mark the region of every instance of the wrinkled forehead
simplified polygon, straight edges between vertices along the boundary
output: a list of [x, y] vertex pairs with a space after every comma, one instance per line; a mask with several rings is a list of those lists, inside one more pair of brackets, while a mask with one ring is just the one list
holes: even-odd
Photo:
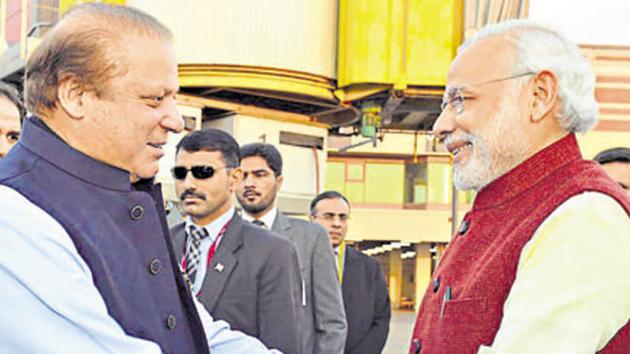
[[511, 75], [516, 59], [514, 44], [507, 39], [504, 35], [494, 35], [480, 40], [458, 54], [452, 63], [447, 76], [447, 90], [495, 79]]

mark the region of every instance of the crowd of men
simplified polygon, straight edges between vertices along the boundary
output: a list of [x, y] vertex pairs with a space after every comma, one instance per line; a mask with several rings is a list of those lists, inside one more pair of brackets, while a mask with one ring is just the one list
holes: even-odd
[[[27, 61], [25, 87], [27, 120], [17, 91], [6, 85], [0, 85], [0, 285], [1, 353], [335, 353], [360, 354], [381, 353], [388, 335], [391, 309], [385, 280], [378, 262], [345, 243], [352, 203], [338, 191], [327, 191], [313, 198], [308, 221], [288, 216], [278, 209], [277, 198], [283, 182], [282, 156], [272, 144], [256, 143], [240, 146], [230, 134], [213, 128], [189, 133], [177, 144], [175, 156], [163, 156], [168, 134], [185, 129], [174, 99], [179, 85], [171, 32], [154, 18], [134, 8], [87, 3], [68, 12], [45, 37]], [[557, 32], [524, 20], [488, 26], [462, 45], [449, 71], [442, 110], [433, 131], [453, 155], [455, 186], [478, 191], [472, 210], [467, 213], [435, 272], [420, 307], [410, 345], [409, 353], [627, 353], [630, 347], [630, 278], [625, 274], [630, 262], [629, 153], [621, 147], [597, 155], [598, 164], [582, 159], [574, 134], [586, 131], [595, 123], [594, 74], [576, 45]], [[160, 158], [174, 158], [172, 174], [184, 221], [168, 229], [160, 186], [154, 183]]]

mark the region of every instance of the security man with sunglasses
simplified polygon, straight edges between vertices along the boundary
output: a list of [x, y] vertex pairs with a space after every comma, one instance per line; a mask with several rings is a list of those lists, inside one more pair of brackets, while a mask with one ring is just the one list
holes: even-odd
[[240, 164], [239, 146], [232, 136], [220, 130], [210, 129], [191, 133], [182, 139], [176, 147], [176, 162], [172, 172], [182, 208], [187, 215], [186, 220], [171, 229], [176, 256], [190, 284], [192, 291], [215, 319], [226, 320], [232, 328], [258, 338], [267, 346], [280, 349], [286, 354], [300, 353], [299, 325], [303, 319], [300, 305], [299, 268], [296, 251], [290, 243], [261, 228], [244, 221], [234, 208], [232, 195], [243, 174]]

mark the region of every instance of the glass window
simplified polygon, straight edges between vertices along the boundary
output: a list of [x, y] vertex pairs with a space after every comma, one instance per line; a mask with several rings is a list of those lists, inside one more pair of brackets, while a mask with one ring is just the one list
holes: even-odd
[[405, 165], [405, 196], [404, 200], [406, 204], [423, 204], [427, 203], [427, 165], [424, 161], [423, 163], [409, 163]]

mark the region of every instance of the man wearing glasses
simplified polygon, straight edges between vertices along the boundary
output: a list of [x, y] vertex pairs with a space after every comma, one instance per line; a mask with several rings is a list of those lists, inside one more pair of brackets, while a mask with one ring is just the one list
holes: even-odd
[[577, 45], [555, 31], [527, 21], [510, 21], [485, 27], [462, 45], [449, 70], [442, 112], [432, 130], [453, 155], [454, 183], [458, 189], [478, 191], [471, 211], [465, 214], [458, 230], [434, 273], [419, 310], [409, 353], [515, 354], [588, 353], [627, 353], [630, 346], [630, 296], [630, 277], [626, 276], [630, 265], [630, 199], [594, 162], [583, 160], [574, 134], [588, 131], [595, 123], [597, 108], [594, 96], [595, 75]]
[[310, 206], [311, 211], [310, 220], [320, 224], [328, 230], [331, 243], [334, 249], [337, 260], [338, 277], [342, 285], [342, 292], [348, 327], [348, 332], [345, 349], [345, 354], [380, 354], [387, 339], [391, 314], [391, 307], [386, 284], [378, 261], [350, 247], [346, 247], [345, 240], [348, 229], [348, 220], [350, 216], [350, 203], [343, 195], [335, 191], [327, 191], [315, 197]]
[[258, 338], [268, 347], [277, 348], [287, 354], [300, 352], [299, 326], [302, 318], [299, 300], [300, 290], [298, 286], [300, 277], [296, 252], [289, 242], [243, 220], [236, 212], [233, 203], [233, 192], [242, 179], [239, 146], [232, 136], [220, 130], [211, 129], [192, 133], [183, 138], [176, 147], [176, 162], [172, 172], [182, 208], [188, 217], [185, 222], [171, 228], [176, 257], [189, 282], [193, 292], [214, 318], [224, 320], [230, 324], [232, 328]]

